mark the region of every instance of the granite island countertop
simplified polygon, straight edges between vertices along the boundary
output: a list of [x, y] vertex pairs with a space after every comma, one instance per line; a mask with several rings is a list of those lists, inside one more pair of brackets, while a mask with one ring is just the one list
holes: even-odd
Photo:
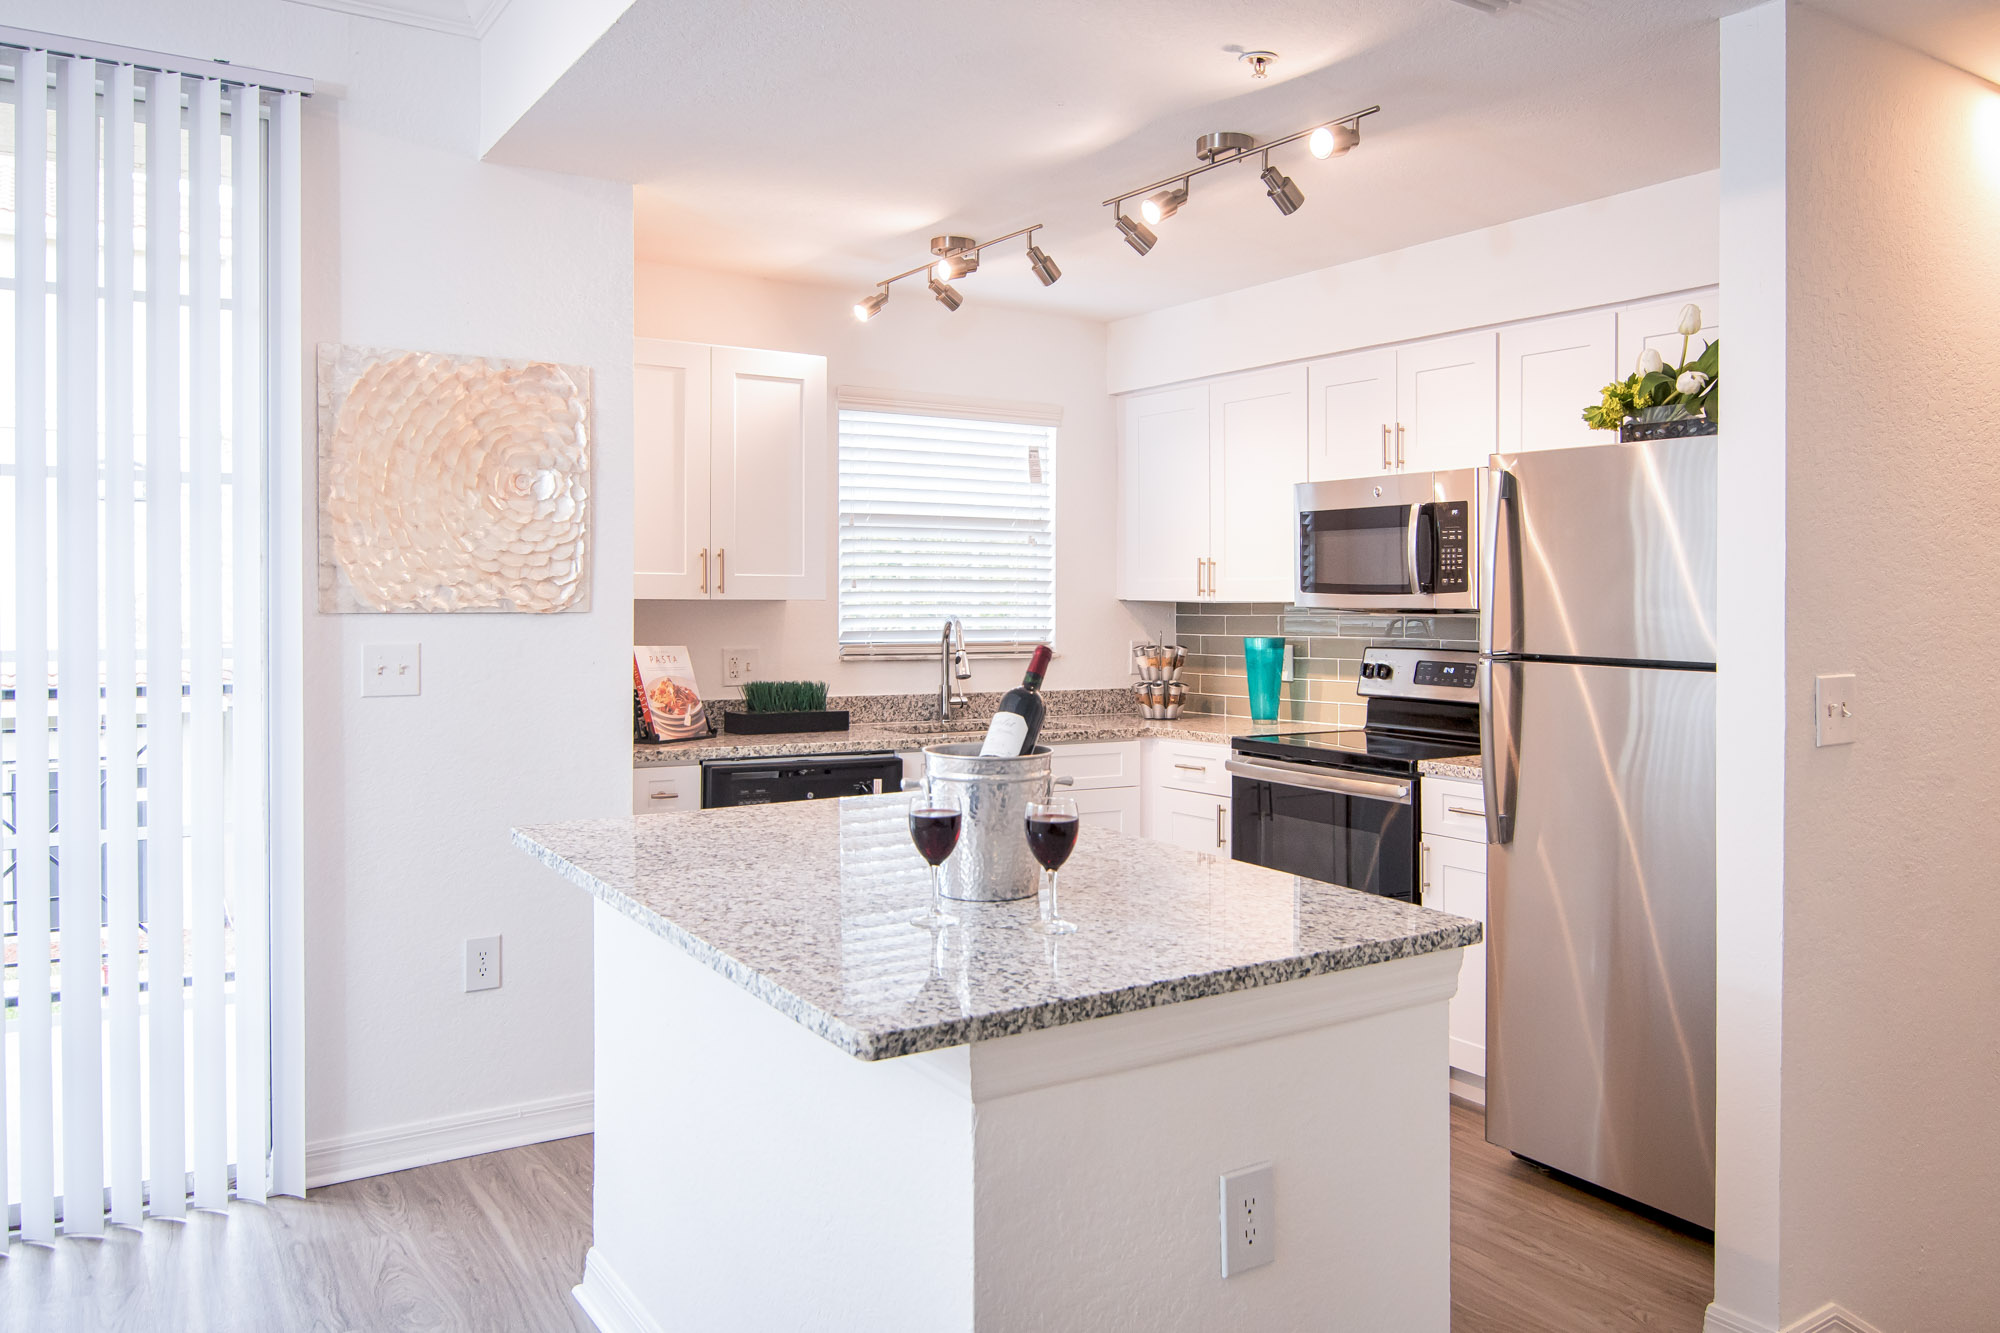
[[961, 923], [935, 932], [919, 924], [929, 896], [928, 872], [907, 837], [907, 797], [889, 795], [531, 826], [512, 830], [514, 843], [593, 895], [842, 1050], [862, 1060], [885, 1059], [1475, 944], [1482, 938], [1478, 922], [1097, 827], [1086, 828], [1062, 877], [1062, 908], [1077, 933], [1055, 938], [1036, 930], [1036, 899], [996, 904], [948, 903]]
[[[887, 751], [912, 752], [943, 742], [978, 740], [984, 736], [987, 719], [970, 717], [953, 723], [894, 721], [856, 722], [846, 731], [742, 735], [721, 732], [710, 738], [634, 746], [634, 767], [700, 763], [706, 760]], [[1225, 745], [1235, 735], [1335, 730], [1335, 724], [1292, 720], [1253, 721], [1248, 718], [1187, 714], [1173, 721], [1149, 720], [1127, 713], [1107, 714], [1052, 714], [1046, 719], [1040, 741], [1051, 744], [1121, 741], [1157, 737]]]

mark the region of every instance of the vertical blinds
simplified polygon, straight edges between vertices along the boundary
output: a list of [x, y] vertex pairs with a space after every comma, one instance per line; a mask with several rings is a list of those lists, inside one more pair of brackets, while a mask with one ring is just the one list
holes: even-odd
[[967, 643], [991, 651], [1012, 651], [1052, 640], [1054, 632], [1054, 492], [1056, 427], [1048, 424], [843, 407], [839, 414], [839, 640], [843, 657], [913, 655], [936, 643], [945, 618], [962, 619]]
[[14, 531], [0, 545], [0, 903], [6, 929], [9, 1059], [0, 1062], [0, 1192], [25, 1240], [102, 1233], [106, 1220], [126, 1224], [267, 1194], [271, 1187], [266, 455], [272, 435], [271, 329], [297, 319], [297, 192], [266, 189], [274, 168], [295, 175], [299, 95], [129, 62], [13, 45], [0, 50], [0, 341], [0, 507]]

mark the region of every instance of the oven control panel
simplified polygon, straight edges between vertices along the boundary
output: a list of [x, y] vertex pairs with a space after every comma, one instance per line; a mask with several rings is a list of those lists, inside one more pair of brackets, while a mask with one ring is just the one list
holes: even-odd
[[1477, 664], [1454, 660], [1450, 661], [1425, 658], [1418, 661], [1412, 677], [1414, 684], [1425, 686], [1438, 686], [1467, 689], [1475, 689], [1477, 682]]
[[1365, 648], [1356, 688], [1361, 697], [1441, 700], [1470, 705], [1476, 701], [1478, 654], [1470, 650], [1373, 646]]

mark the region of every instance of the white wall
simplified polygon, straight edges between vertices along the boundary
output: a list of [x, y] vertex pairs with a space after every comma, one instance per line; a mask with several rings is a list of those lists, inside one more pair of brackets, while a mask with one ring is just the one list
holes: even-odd
[[[1725, 584], [1755, 582], [1762, 615], [1783, 604], [1783, 642], [1743, 629], [1751, 598], [1724, 604], [1723, 670], [1782, 700], [1782, 752], [1773, 750], [1769, 726], [1721, 733], [1721, 770], [1782, 797], [1781, 823], [1724, 821], [1722, 890], [1768, 895], [1770, 866], [1781, 868], [1782, 920], [1763, 910], [1720, 918], [1722, 972], [1770, 969], [1782, 951], [1782, 1011], [1763, 996], [1748, 1022], [1782, 1021], [1782, 1097], [1725, 1078], [1719, 1111], [1726, 1171], [1731, 1134], [1749, 1134], [1779, 1176], [1778, 1204], [1718, 1216], [1718, 1303], [1767, 1327], [1799, 1321], [1830, 1300], [1883, 1329], [1990, 1329], [2000, 1305], [2000, 1142], [1992, 1128], [2000, 1093], [2000, 976], [1991, 945], [2000, 932], [1993, 812], [2000, 809], [2000, 774], [1971, 751], [2000, 732], [2000, 699], [1977, 675], [2000, 654], [2000, 622], [1965, 581], [1985, 573], [2000, 515], [2000, 254], [1991, 243], [2000, 210], [2000, 92], [1985, 82], [1801, 6], [1774, 4], [1726, 23], [1724, 138], [1752, 150], [1724, 164], [1725, 250], [1783, 257], [1753, 289], [1731, 281], [1733, 346], [1758, 336], [1754, 379], [1737, 370], [1724, 481], [1759, 490], [1762, 502], [1725, 509], [1726, 557], [1763, 548], [1745, 529], [1770, 525], [1772, 498], [1783, 503], [1784, 556], [1726, 565]], [[1859, 673], [1860, 737], [1853, 747], [1814, 749], [1811, 699], [1815, 673]], [[1776, 1310], [1757, 1262], [1723, 1264], [1724, 1253], [1776, 1261]], [[1725, 996], [1723, 1051], [1740, 1017]], [[1781, 90], [1782, 96], [1731, 96], [1730, 88]]]
[[1108, 385], [1117, 392], [1603, 305], [1717, 283], [1717, 172], [1708, 172], [1121, 320], [1109, 325]]
[[[9, 24], [280, 70], [322, 81], [304, 116], [305, 346], [326, 341], [585, 363], [595, 372], [598, 486], [592, 611], [571, 616], [307, 616], [306, 1074], [308, 1167], [348, 1141], [482, 1111], [587, 1096], [591, 1087], [589, 903], [507, 844], [509, 823], [620, 814], [628, 807], [630, 497], [615, 481], [630, 470], [631, 199], [628, 187], [478, 162], [478, 53], [472, 40], [273, 0], [125, 0], [87, 5], [38, 0], [9, 6]], [[422, 644], [421, 698], [359, 700], [360, 646], [384, 641]], [[471, 996], [460, 991], [463, 940], [502, 934], [504, 987]]]
[[[1173, 628], [1172, 607], [1120, 603], [1115, 597], [1117, 457], [1114, 405], [1105, 391], [1103, 323], [980, 304], [976, 277], [965, 284], [966, 305], [948, 312], [909, 280], [898, 285], [886, 310], [865, 325], [853, 320], [850, 306], [861, 293], [646, 263], [637, 266], [636, 327], [640, 336], [814, 353], [829, 358], [829, 384], [935, 396], [1054, 405], [1064, 412], [1057, 447], [1057, 657], [1048, 680], [1051, 689], [1114, 687], [1128, 683], [1127, 643]], [[720, 649], [756, 647], [765, 677], [825, 679], [834, 693], [875, 693], [935, 690], [935, 662], [839, 662], [837, 654], [837, 607], [830, 580], [827, 600], [780, 603], [637, 602], [633, 641], [689, 645], [703, 692], [720, 694]], [[1017, 683], [1025, 662], [1018, 659], [974, 659], [969, 690], [1000, 690]], [[829, 524], [829, 569], [838, 534]]]

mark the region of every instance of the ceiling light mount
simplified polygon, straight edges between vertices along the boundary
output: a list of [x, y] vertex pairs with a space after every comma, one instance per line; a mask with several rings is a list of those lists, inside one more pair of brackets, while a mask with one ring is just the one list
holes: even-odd
[[880, 281], [877, 292], [855, 303], [853, 310], [856, 319], [865, 322], [875, 316], [887, 302], [891, 284], [921, 274], [934, 297], [949, 310], [959, 309], [964, 296], [950, 283], [978, 270], [982, 250], [1005, 241], [1024, 237], [1030, 270], [1043, 286], [1053, 285], [1063, 275], [1054, 260], [1034, 242], [1034, 234], [1044, 224], [1036, 224], [981, 242], [970, 236], [946, 234], [930, 238], [929, 248], [935, 259]]
[[1213, 132], [1197, 138], [1195, 145], [1195, 157], [1204, 163], [1227, 161], [1250, 151], [1256, 147], [1256, 141], [1252, 135], [1240, 132]]
[[1272, 51], [1258, 50], [1241, 52], [1238, 56], [1239, 61], [1247, 63], [1250, 67], [1250, 71], [1252, 79], [1261, 80], [1267, 78], [1269, 66], [1280, 57]]

